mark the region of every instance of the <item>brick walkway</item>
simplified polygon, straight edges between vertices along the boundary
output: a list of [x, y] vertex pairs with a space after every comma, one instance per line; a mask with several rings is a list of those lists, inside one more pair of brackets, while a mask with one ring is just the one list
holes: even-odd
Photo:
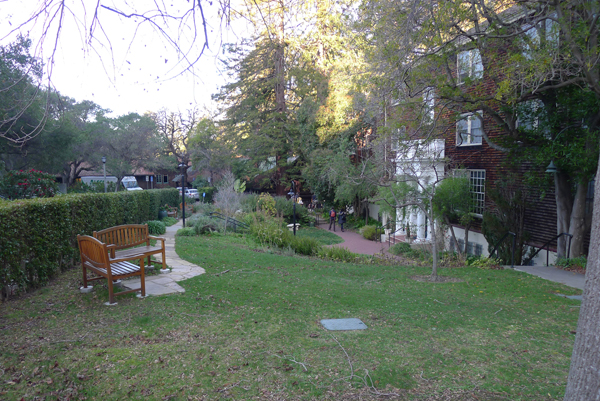
[[[344, 247], [354, 253], [369, 255], [379, 254], [383, 252], [386, 253], [389, 247], [387, 242], [383, 243], [372, 241], [366, 239], [356, 232], [349, 231], [345, 230], [343, 233], [337, 223], [335, 234], [341, 237], [345, 241], [342, 243], [329, 246], [332, 247]], [[328, 231], [329, 223], [322, 223], [317, 227]], [[333, 227], [331, 231], [333, 233]]]

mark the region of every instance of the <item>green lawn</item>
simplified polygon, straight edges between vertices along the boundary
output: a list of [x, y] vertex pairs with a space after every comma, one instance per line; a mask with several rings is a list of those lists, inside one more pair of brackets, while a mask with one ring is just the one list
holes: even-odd
[[[283, 256], [252, 248], [252, 243], [241, 236], [218, 236], [177, 238], [177, 252], [185, 259], [205, 267], [208, 273], [180, 283], [186, 293], [141, 299], [130, 296], [118, 297], [118, 306], [106, 307], [107, 290], [97, 287], [92, 294], [79, 294], [80, 271], [71, 271], [35, 293], [0, 305], [0, 334], [0, 398], [9, 400], [56, 399], [208, 399], [263, 399], [298, 400], [382, 399], [379, 393], [393, 393], [391, 400], [562, 400], [576, 324], [580, 303], [553, 295], [579, 293], [569, 288], [514, 271], [491, 271], [472, 268], [444, 270], [440, 273], [463, 281], [439, 284], [415, 281], [411, 277], [429, 273], [427, 268], [342, 264], [310, 258]], [[368, 327], [367, 331], [329, 332], [320, 327], [320, 319], [359, 317]]]
[[296, 231], [296, 236], [301, 237], [313, 238], [323, 245], [328, 245], [339, 244], [345, 241], [339, 236], [327, 230], [322, 229], [314, 227], [304, 227]]

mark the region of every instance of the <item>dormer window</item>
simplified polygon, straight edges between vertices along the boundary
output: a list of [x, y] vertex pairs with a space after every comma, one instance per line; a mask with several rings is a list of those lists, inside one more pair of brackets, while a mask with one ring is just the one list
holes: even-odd
[[481, 57], [480, 53], [478, 49], [474, 49], [466, 51], [458, 53], [457, 62], [457, 78], [459, 84], [464, 83], [468, 79], [479, 79], [483, 77], [483, 66]]

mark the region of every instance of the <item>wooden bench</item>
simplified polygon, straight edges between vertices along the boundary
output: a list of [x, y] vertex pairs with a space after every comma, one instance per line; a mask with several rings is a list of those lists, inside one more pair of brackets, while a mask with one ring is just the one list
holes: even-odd
[[[145, 297], [145, 285], [144, 262], [143, 258], [140, 259], [140, 265], [138, 266], [122, 259], [110, 259], [108, 246], [93, 237], [77, 235], [77, 237], [81, 258], [83, 274], [83, 288], [88, 288], [88, 281], [93, 281], [103, 279], [107, 279], [109, 294], [109, 304], [115, 304], [114, 296], [138, 291], [141, 291], [141, 295]], [[114, 281], [133, 276], [140, 276], [141, 287], [120, 292], [114, 293]], [[88, 278], [88, 270], [99, 277]]]
[[[141, 225], [122, 225], [109, 228], [93, 233], [93, 237], [108, 245], [111, 259], [126, 259], [128, 260], [140, 258], [147, 258], [148, 262], [147, 265], [150, 266], [150, 256], [156, 254], [162, 254], [162, 269], [166, 269], [165, 256], [165, 239], [159, 237], [149, 236], [147, 224]], [[150, 245], [150, 240], [156, 240], [157, 244], [154, 246]]]

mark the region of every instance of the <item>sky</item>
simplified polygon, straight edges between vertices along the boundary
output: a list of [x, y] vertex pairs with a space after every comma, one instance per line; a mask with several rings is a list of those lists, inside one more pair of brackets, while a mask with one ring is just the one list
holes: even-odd
[[[63, 95], [71, 97], [78, 101], [91, 100], [103, 107], [113, 111], [112, 115], [117, 116], [132, 112], [142, 113], [166, 108], [171, 111], [184, 110], [194, 107], [211, 110], [216, 109], [210, 97], [226, 82], [217, 57], [221, 49], [220, 44], [240, 40], [235, 31], [219, 29], [221, 22], [217, 14], [216, 0], [211, 7], [208, 2], [203, 2], [208, 23], [209, 47], [190, 71], [186, 71], [187, 63], [177, 63], [181, 58], [170, 43], [149, 23], [138, 24], [139, 18], [126, 18], [106, 8], [98, 8], [98, 21], [91, 42], [87, 34], [90, 30], [97, 0], [67, 0], [60, 35], [55, 43], [58, 20], [59, 0], [0, 0], [0, 45], [5, 45], [13, 41], [19, 33], [32, 39], [35, 53], [46, 62], [46, 76], [50, 78], [52, 85]], [[178, 42], [181, 47], [191, 49], [190, 60], [196, 59], [203, 40], [202, 26], [198, 27], [200, 37], [196, 43], [192, 43], [192, 19], [188, 19], [182, 24], [155, 19], [163, 30]], [[149, 11], [130, 7], [128, 0], [102, 0], [101, 5], [129, 14]], [[183, 15], [185, 10], [177, 7], [190, 6], [188, 2], [176, 0], [173, 5], [152, 1], [142, 2], [151, 6], [157, 2], [171, 15]], [[49, 4], [47, 11], [30, 24], [19, 26], [45, 2]], [[53, 63], [49, 61], [56, 43]], [[40, 41], [44, 30], [48, 31], [44, 40]]]

